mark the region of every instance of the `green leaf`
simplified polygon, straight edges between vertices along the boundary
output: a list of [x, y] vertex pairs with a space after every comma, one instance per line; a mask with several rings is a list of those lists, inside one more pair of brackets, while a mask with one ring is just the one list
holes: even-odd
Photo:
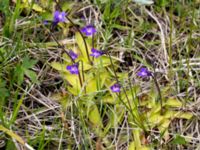
[[181, 135], [176, 135], [174, 139], [173, 139], [171, 143], [177, 145], [183, 145], [187, 144], [187, 142], [184, 137], [180, 136]]
[[167, 5], [169, 5], [167, 4], [171, 1], [165, 0], [158, 0], [157, 2], [159, 6], [164, 7]]
[[6, 83], [4, 80], [3, 82], [1, 78], [0, 80], [0, 98], [1, 100], [9, 96], [9, 91], [6, 87]]
[[18, 85], [22, 84], [22, 83], [24, 79], [24, 70], [20, 64], [18, 64], [15, 69], [14, 74], [15, 78], [16, 77]]
[[[20, 0], [16, 0], [16, 3], [14, 8], [14, 12], [13, 13], [10, 9], [9, 3], [6, 2], [10, 2], [7, 0], [3, 0], [5, 1], [1, 1], [2, 5], [5, 5], [4, 8], [5, 9], [6, 9], [7, 6], [7, 10], [3, 10], [1, 11], [4, 12], [5, 12], [6, 21], [3, 29], [4, 35], [4, 36], [8, 37], [13, 36], [13, 33], [15, 29], [15, 23], [17, 19], [18, 19], [20, 14], [22, 10], [20, 7], [21, 7], [20, 5], [20, 3], [21, 5]], [[8, 4], [8, 7], [7, 5]]]
[[6, 148], [4, 149], [9, 150], [17, 150], [15, 143], [11, 140], [8, 140], [7, 144], [6, 142]]
[[37, 62], [37, 60], [30, 59], [27, 55], [23, 60], [22, 67], [26, 68], [24, 69], [29, 69], [33, 67], [34, 67], [34, 66]]
[[135, 142], [133, 142], [135, 141], [131, 142], [128, 148], [128, 150], [135, 150]]
[[117, 102], [117, 98], [115, 99], [111, 96], [106, 96], [102, 97], [103, 104], [104, 103], [115, 104]]
[[[169, 136], [169, 134], [168, 129], [171, 122], [171, 120], [169, 119], [163, 119], [162, 121], [158, 126], [158, 128], [161, 133], [161, 135], [160, 133], [161, 137], [163, 137], [167, 139]], [[155, 127], [155, 126], [156, 125], [152, 126]]]
[[154, 3], [152, 0], [132, 0], [135, 2], [139, 4], [148, 5], [150, 5]]
[[73, 8], [75, 3], [74, 2], [70, 2], [66, 1], [61, 5], [63, 6], [61, 6], [63, 11], [71, 10], [71, 8]]
[[78, 75], [74, 74], [66, 73], [62, 73], [61, 75], [63, 78], [64, 79], [68, 81], [68, 83], [73, 87], [68, 86], [68, 90], [73, 94], [76, 95], [80, 94], [81, 89], [80, 82]]
[[134, 59], [138, 60], [139, 61], [143, 64], [149, 68], [153, 69], [151, 65], [147, 63], [147, 61], [139, 56], [137, 55], [132, 55]]
[[93, 80], [89, 80], [86, 86], [86, 91], [87, 95], [89, 93], [97, 92], [97, 84], [96, 79], [91, 79]]
[[85, 46], [84, 41], [81, 35], [79, 34], [81, 33], [76, 32], [75, 37], [76, 41], [83, 56], [85, 62], [86, 61], [87, 63], [88, 59], [87, 61], [87, 55], [86, 46], [87, 44], [88, 53], [91, 53], [91, 47], [86, 40], [86, 44]]
[[[109, 66], [111, 64], [110, 59], [106, 56], [100, 56], [102, 57], [95, 58], [94, 62], [94, 66], [98, 68], [103, 67]], [[114, 63], [116, 60], [113, 60]]]
[[109, 2], [111, 1], [107, 2], [105, 8], [104, 9], [103, 16], [103, 20], [107, 21], [110, 20], [110, 8], [111, 2]]
[[191, 119], [193, 115], [191, 114], [193, 113], [187, 112], [175, 111], [169, 110], [164, 114], [165, 118], [173, 118], [171, 119], [176, 118]]
[[104, 126], [104, 131], [103, 135], [106, 135], [109, 131], [110, 128], [112, 127], [112, 128], [120, 126], [118, 125], [121, 124], [122, 120], [123, 122], [125, 110], [123, 106], [121, 105], [116, 105], [115, 109], [111, 108], [110, 109], [107, 114], [108, 114], [108, 122], [106, 126], [105, 128]]
[[35, 60], [31, 59], [27, 56], [23, 58], [23, 60], [22, 64], [17, 64], [17, 65], [14, 72], [14, 76], [17, 80], [17, 82], [19, 85], [22, 84], [24, 79], [24, 75], [28, 76], [31, 80], [32, 82], [36, 82], [37, 81], [37, 77], [36, 73], [28, 69], [30, 69], [34, 67], [34, 65], [38, 62]]
[[118, 24], [114, 23], [116, 24], [112, 24], [111, 27], [114, 28], [121, 30], [125, 30], [123, 31], [128, 30], [131, 28], [127, 26], [125, 26]]
[[78, 75], [74, 74], [66, 73], [63, 74], [64, 79], [66, 79], [70, 84], [71, 85], [74, 87], [80, 87], [80, 83]]
[[15, 121], [18, 114], [19, 114], [19, 110], [21, 106], [24, 99], [24, 94], [18, 102], [17, 105], [14, 109], [13, 113], [12, 114], [12, 118], [11, 118], [9, 123], [11, 124], [9, 125], [12, 125], [14, 121]]
[[141, 144], [140, 136], [141, 132], [141, 130], [139, 129], [135, 129], [132, 131], [134, 138], [135, 144], [135, 148], [138, 150], [140, 149], [142, 145]]
[[141, 146], [136, 148], [135, 144], [136, 146], [135, 142], [136, 143], [134, 140], [133, 142], [131, 142], [128, 148], [128, 150], [150, 150], [152, 149], [145, 146]]
[[51, 65], [54, 69], [59, 70], [57, 71], [67, 72], [66, 67], [66, 66], [67, 65], [56, 62], [52, 62]]
[[71, 99], [69, 98], [67, 94], [63, 94], [62, 92], [57, 92], [59, 93], [53, 93], [50, 98], [54, 101], [61, 103], [61, 106], [64, 108], [62, 109], [67, 109], [68, 106], [70, 106]]
[[118, 6], [116, 7], [115, 8], [112, 12], [110, 16], [111, 19], [115, 19], [116, 18], [120, 15], [121, 9], [122, 8]]
[[33, 4], [32, 9], [38, 12], [44, 12], [45, 10], [37, 4]]
[[101, 122], [101, 117], [98, 109], [96, 105], [92, 105], [89, 109], [90, 109], [88, 119], [89, 117], [90, 122], [96, 127], [103, 127], [102, 120]]
[[34, 2], [29, 0], [22, 0], [24, 4], [25, 9], [26, 8], [30, 8], [38, 12], [44, 12], [45, 10], [40, 6]]
[[23, 139], [12, 131], [8, 129], [1, 125], [0, 126], [0, 131], [2, 131], [9, 135], [12, 139], [13, 138], [23, 145], [25, 145], [25, 143]]
[[[45, 12], [41, 14], [43, 20], [53, 20], [53, 16], [52, 16], [52, 13], [49, 12]], [[52, 42], [44, 43], [48, 45], [48, 43], [51, 43]], [[53, 43], [53, 42], [52, 43]], [[57, 43], [56, 43], [57, 44]]]
[[181, 107], [182, 105], [182, 103], [176, 99], [174, 98], [170, 98], [168, 99], [167, 100], [167, 101], [165, 105], [167, 106], [176, 107]]
[[25, 75], [29, 77], [33, 83], [35, 83], [39, 80], [37, 80], [37, 75], [34, 71], [30, 70], [25, 70]]
[[158, 112], [154, 114], [150, 114], [150, 116], [148, 116], [148, 120], [152, 128], [153, 127], [156, 125], [159, 125], [164, 119], [168, 120], [159, 114], [161, 113], [159, 112]]
[[[84, 60], [86, 59], [81, 56], [77, 59], [80, 60], [83, 62], [83, 69], [84, 71], [89, 70], [93, 67], [86, 61]], [[82, 63], [79, 63], [80, 68], [82, 68]]]
[[3, 99], [9, 96], [10, 94], [9, 95], [9, 90], [5, 88], [0, 88], [0, 92], [1, 98], [0, 99]]
[[0, 6], [0, 10], [6, 12], [6, 14], [9, 10], [9, 0], [3, 0], [2, 2], [1, 0]]
[[85, 74], [86, 81], [87, 82], [82, 84], [86, 84], [86, 89], [87, 93], [99, 92], [97, 91], [104, 87], [105, 82], [108, 77], [109, 79], [109, 74], [107, 73], [105, 69], [99, 69], [99, 70], [95, 72], [96, 76], [94, 76], [93, 72], [89, 74]]

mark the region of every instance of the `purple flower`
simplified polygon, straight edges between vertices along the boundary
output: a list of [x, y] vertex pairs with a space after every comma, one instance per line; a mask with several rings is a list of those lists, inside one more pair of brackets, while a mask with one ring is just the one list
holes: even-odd
[[79, 74], [78, 66], [77, 62], [76, 64], [70, 65], [69, 65], [65, 68], [72, 74]]
[[145, 77], [152, 76], [152, 73], [146, 68], [141, 68], [139, 72], [136, 74], [141, 77]]
[[120, 85], [116, 83], [116, 84], [113, 85], [109, 88], [113, 91], [111, 92], [119, 93], [121, 88], [121, 86]]
[[69, 54], [74, 61], [78, 56], [76, 53], [71, 50], [70, 49]]
[[45, 25], [46, 25], [50, 22], [48, 20], [44, 20], [43, 23]]
[[81, 29], [81, 32], [85, 34], [86, 36], [90, 36], [95, 34], [97, 32], [94, 26], [90, 25], [86, 26]]
[[97, 58], [105, 53], [102, 52], [102, 51], [94, 49], [93, 47], [91, 51], [92, 51], [92, 54], [89, 55], [92, 56], [96, 58]]
[[66, 13], [65, 12], [55, 11], [54, 13], [54, 17], [53, 22], [57, 24], [57, 23], [61, 22], [65, 22], [66, 18], [65, 19]]

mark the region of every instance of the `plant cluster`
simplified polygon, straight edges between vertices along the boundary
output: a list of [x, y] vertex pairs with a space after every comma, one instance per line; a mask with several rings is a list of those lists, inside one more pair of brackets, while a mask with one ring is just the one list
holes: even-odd
[[[54, 14], [54, 19], [51, 24], [54, 26], [60, 23], [63, 23], [68, 20], [75, 28], [77, 32], [75, 33], [76, 45], [76, 49], [70, 48], [67, 50], [62, 46], [64, 53], [62, 56], [62, 63], [58, 62], [52, 62], [50, 66], [59, 71], [62, 78], [67, 81], [66, 90], [70, 93], [62, 99], [68, 102], [64, 104], [64, 110], [75, 102], [69, 100], [70, 94], [78, 98], [75, 100], [78, 106], [82, 105], [77, 109], [84, 109], [79, 112], [83, 112], [82, 116], [90, 121], [89, 126], [94, 127], [94, 131], [98, 138], [105, 140], [106, 135], [112, 127], [122, 124], [123, 117], [127, 112], [129, 123], [134, 129], [133, 134], [134, 140], [130, 143], [129, 149], [149, 149], [152, 147], [152, 143], [148, 142], [145, 144], [141, 142], [141, 137], [147, 139], [150, 135], [150, 130], [156, 128], [162, 133], [159, 138], [169, 140], [168, 128], [171, 121], [175, 118], [181, 118], [190, 119], [193, 115], [189, 113], [183, 113], [179, 111], [170, 109], [172, 108], [181, 107], [182, 104], [175, 98], [167, 98], [163, 97], [163, 91], [159, 86], [155, 72], [149, 70], [145, 67], [143, 67], [137, 72], [137, 76], [142, 79], [147, 78], [151, 79], [156, 90], [154, 90], [147, 94], [146, 98], [141, 100], [137, 94], [140, 90], [140, 86], [133, 84], [130, 79], [127, 71], [119, 72], [120, 65], [119, 61], [113, 56], [111, 56], [111, 50], [98, 50], [95, 35], [98, 34], [98, 30], [92, 25], [87, 25], [79, 29], [72, 21], [65, 12], [55, 11]], [[105, 123], [99, 108], [103, 105], [107, 106], [107, 104], [114, 106], [115, 110], [111, 109], [103, 115], [109, 118], [107, 123]], [[111, 143], [107, 143], [109, 147]]]
[[195, 137], [200, 134], [198, 129], [199, 119], [193, 115], [198, 114], [199, 92], [199, 58], [198, 28], [199, 16], [197, 5], [200, 2], [157, 0], [159, 1], [147, 0], [79, 0], [75, 1], [51, 0], [42, 0], [38, 1], [30, 0], [3, 0], [0, 4], [0, 50], [0, 106], [0, 148], [12, 149], [16, 147], [25, 147], [31, 150], [35, 148], [39, 150], [48, 149], [66, 149], [106, 149], [121, 149], [138, 150], [163, 149], [172, 149], [178, 148], [183, 149], [187, 146], [191, 149], [198, 146], [199, 140]]

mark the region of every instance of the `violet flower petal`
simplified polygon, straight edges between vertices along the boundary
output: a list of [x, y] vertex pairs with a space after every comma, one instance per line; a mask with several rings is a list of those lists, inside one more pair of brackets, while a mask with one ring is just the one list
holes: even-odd
[[95, 34], [97, 32], [94, 26], [90, 25], [86, 26], [81, 29], [81, 32], [85, 34], [87, 36], [91, 36]]
[[120, 85], [116, 83], [116, 84], [113, 85], [109, 88], [113, 91], [111, 92], [118, 93], [121, 91], [121, 86]]

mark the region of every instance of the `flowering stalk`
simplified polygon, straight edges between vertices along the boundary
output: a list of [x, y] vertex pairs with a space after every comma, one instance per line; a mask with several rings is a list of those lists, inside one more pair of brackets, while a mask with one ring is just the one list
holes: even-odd
[[[84, 70], [83, 61], [81, 60], [79, 60], [81, 63], [82, 68], [81, 69], [82, 73], [83, 83], [85, 82]], [[86, 87], [84, 87], [85, 95], [86, 93]]]
[[[84, 37], [82, 33], [79, 28], [76, 27], [76, 26], [72, 20], [66, 15], [65, 17], [66, 17], [73, 26], [74, 27], [76, 28], [76, 29], [80, 34], [84, 42], [84, 44], [85, 46], [88, 59], [91, 65], [93, 64], [91, 60], [90, 60], [88, 48]], [[55, 1], [57, 6], [61, 11], [62, 9], [59, 4], [58, 1]]]
[[[133, 112], [132, 113], [132, 108], [128, 97], [126, 91], [124, 87], [122, 86], [123, 91], [128, 102], [128, 106], [129, 105], [128, 107], [125, 102], [121, 99], [121, 95], [119, 91], [119, 94], [116, 95], [120, 98], [119, 99], [123, 104], [130, 112], [133, 118], [134, 119], [138, 119], [136, 118], [135, 118]], [[119, 81], [116, 73], [114, 67], [114, 63], [113, 65], [112, 59], [109, 53], [106, 54], [109, 56], [109, 57], [113, 71], [114, 71], [114, 74], [117, 84], [119, 84]], [[137, 125], [141, 125], [141, 127], [144, 131], [145, 133], [146, 131], [145, 126], [142, 124], [140, 120], [136, 120], [140, 123]]]
[[[65, 47], [61, 44], [59, 42], [55, 37], [49, 30], [48, 28], [48, 30], [49, 34], [58, 45], [61, 49], [62, 48], [65, 53], [66, 53], [73, 63], [75, 63], [75, 58], [74, 60], [73, 56], [71, 56], [69, 52], [66, 50], [65, 51]], [[79, 81], [82, 88], [82, 82], [80, 72], [78, 72]], [[53, 26], [54, 25], [52, 25], [51, 30]]]
[[[114, 74], [117, 84], [119, 84], [119, 81], [116, 73], [114, 67], [114, 63], [113, 65], [112, 59], [109, 53], [107, 53], [109, 57], [111, 64]], [[126, 97], [129, 104], [130, 110], [131, 108], [130, 102], [127, 95], [123, 86], [122, 85], [123, 92], [124, 92]], [[120, 93], [119, 95], [120, 100], [121, 98]], [[126, 105], [126, 104], [124, 105], [128, 108]], [[124, 103], [122, 100], [121, 101]], [[132, 112], [132, 111], [131, 110], [131, 112]]]
[[69, 65], [65, 68], [72, 74], [78, 75], [80, 84], [81, 88], [82, 86], [82, 82], [80, 72], [78, 66], [79, 68], [79, 64], [77, 63], [76, 63], [72, 65]]
[[[94, 48], [94, 36], [92, 34], [92, 48]], [[92, 61], [94, 61], [94, 57], [93, 56]]]
[[[129, 77], [128, 76], [128, 80], [129, 86], [131, 90], [131, 94], [133, 99], [137, 99], [137, 102], [136, 103], [133, 101], [135, 103], [135, 107], [137, 108], [137, 111], [139, 106], [140, 106], [140, 102], [138, 97], [135, 90], [134, 92], [132, 86], [133, 88], [133, 86], [131, 81]], [[130, 52], [129, 55], [131, 59], [132, 62], [133, 60], [133, 58]], [[131, 72], [130, 68], [128, 66], [128, 72]], [[141, 112], [139, 111], [138, 111], [139, 113]], [[137, 107], [137, 105], [138, 105], [138, 106]]]
[[155, 74], [155, 70], [154, 68], [154, 73], [150, 72], [147, 68], [141, 68], [139, 72], [138, 71], [137, 75], [144, 78], [145, 77], [152, 77], [158, 92], [160, 100], [161, 110], [161, 116], [163, 113], [163, 101], [161, 91], [157, 80]]
[[84, 37], [82, 33], [79, 28], [76, 27], [76, 26], [72, 20], [67, 16], [66, 17], [73, 26], [74, 27], [76, 28], [76, 29], [80, 34], [83, 40], [85, 46], [88, 59], [91, 65], [93, 64], [89, 56], [89, 53], [87, 45]]
[[[158, 92], [160, 100], [161, 112], [160, 114], [162, 115], [163, 113], [163, 101], [161, 91], [157, 80], [155, 75], [152, 75], [152, 77], [153, 79]], [[155, 73], [154, 72], [154, 74], [155, 74]]]
[[94, 48], [94, 35], [92, 35], [92, 48]]
[[83, 84], [81, 78], [80, 71], [78, 74], [80, 85], [82, 88]]
[[[59, 42], [56, 38], [51, 32], [51, 30], [50, 32], [48, 28], [48, 30], [49, 34], [57, 44], [60, 48], [62, 48], [63, 51], [66, 52], [66, 53], [73, 63], [75, 63], [75, 61], [71, 56], [69, 52], [67, 51], [63, 45], [59, 43]], [[54, 29], [52, 27], [54, 26], [52, 26], [51, 29]]]

